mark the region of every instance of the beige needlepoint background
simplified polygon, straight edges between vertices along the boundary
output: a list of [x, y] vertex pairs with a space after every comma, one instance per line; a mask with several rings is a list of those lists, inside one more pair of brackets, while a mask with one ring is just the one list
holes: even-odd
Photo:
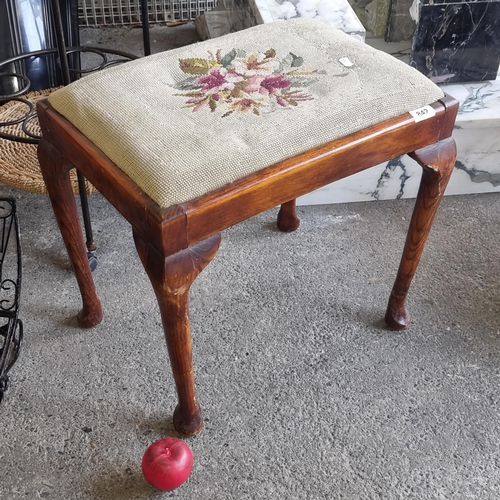
[[[49, 101], [128, 175], [156, 202], [163, 207], [183, 203], [285, 159], [385, 120], [431, 103], [443, 97], [443, 92], [422, 74], [391, 56], [376, 50], [327, 25], [311, 19], [300, 18], [292, 20], [261, 25], [222, 37], [147, 57], [91, 75], [51, 95]], [[346, 57], [353, 63], [351, 67], [344, 66], [339, 60]], [[288, 78], [296, 87], [280, 87]], [[237, 88], [243, 91], [233, 95], [226, 89]], [[271, 78], [259, 86], [259, 76]], [[294, 104], [290, 103], [291, 96], [299, 96]]]

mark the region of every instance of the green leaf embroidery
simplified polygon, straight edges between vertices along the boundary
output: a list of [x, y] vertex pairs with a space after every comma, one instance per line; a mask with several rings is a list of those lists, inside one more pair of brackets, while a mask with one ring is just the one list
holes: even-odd
[[280, 64], [277, 72], [280, 73], [287, 73], [292, 66], [293, 61], [293, 57], [291, 53], [290, 53], [284, 58], [283, 58]]
[[224, 56], [222, 57], [221, 62], [220, 60], [222, 66], [226, 68], [227, 67], [231, 64], [232, 61], [236, 58], [237, 54], [236, 50], [234, 49], [232, 50]]
[[172, 87], [179, 90], [194, 90], [199, 89], [199, 84], [198, 86], [195, 82], [198, 77], [197, 76], [193, 76], [187, 78], [180, 82], [175, 83]]
[[293, 77], [295, 78], [290, 78], [291, 85], [289, 86], [294, 87], [307, 87], [315, 83], [320, 79], [316, 78], [305, 78]]
[[220, 67], [220, 65], [217, 61], [209, 59], [193, 58], [187, 59], [179, 59], [179, 66], [181, 70], [185, 73], [195, 75], [201, 75], [208, 74], [209, 70], [215, 67]]
[[198, 91], [192, 91], [194, 92], [189, 92], [185, 94], [172, 94], [175, 96], [194, 97], [200, 97], [204, 95], [202, 92]]
[[300, 67], [303, 65], [304, 61], [305, 60], [301, 57], [297, 56], [294, 54], [290, 52], [291, 57], [292, 55], [292, 59], [291, 66], [294, 67]]

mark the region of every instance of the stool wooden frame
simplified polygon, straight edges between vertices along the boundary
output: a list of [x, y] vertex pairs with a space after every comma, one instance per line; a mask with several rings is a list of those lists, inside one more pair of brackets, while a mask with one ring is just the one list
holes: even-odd
[[407, 294], [435, 216], [455, 163], [456, 145], [451, 137], [459, 102], [448, 96], [432, 104], [436, 115], [419, 123], [407, 113], [275, 164], [191, 201], [166, 208], [161, 208], [103, 153], [45, 101], [38, 103], [38, 114], [43, 136], [38, 148], [39, 160], [57, 221], [73, 267], [82, 297], [83, 307], [78, 316], [80, 325], [88, 328], [96, 325], [102, 320], [102, 310], [94, 285], [68, 172], [75, 166], [131, 224], [136, 248], [157, 296], [178, 396], [178, 403], [173, 416], [175, 429], [184, 436], [195, 435], [202, 427], [201, 411], [196, 398], [192, 354], [188, 301], [189, 286], [216, 254], [221, 240], [220, 231], [279, 204], [278, 225], [282, 231], [294, 231], [299, 224], [295, 209], [295, 198], [332, 182], [407, 153], [423, 167], [423, 174], [400, 265], [390, 297], [385, 318], [390, 328], [403, 329], [410, 323], [405, 305]]

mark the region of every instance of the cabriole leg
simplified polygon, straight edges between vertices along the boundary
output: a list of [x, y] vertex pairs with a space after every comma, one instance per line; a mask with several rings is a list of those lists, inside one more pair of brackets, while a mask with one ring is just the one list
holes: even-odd
[[410, 154], [423, 168], [423, 173], [401, 261], [395, 282], [391, 293], [385, 318], [387, 325], [395, 330], [401, 330], [407, 327], [411, 320], [405, 306], [408, 291], [422, 254], [423, 249], [448, 182], [454, 167], [456, 156], [456, 147], [455, 142], [451, 137], [437, 143], [418, 150]]
[[300, 224], [300, 220], [296, 214], [296, 201], [297, 200], [293, 199], [281, 205], [280, 211], [279, 211], [277, 219], [278, 228], [283, 232], [293, 232], [298, 228]]
[[138, 253], [151, 282], [157, 298], [161, 314], [168, 351], [179, 400], [173, 416], [174, 427], [182, 436], [192, 436], [201, 430], [203, 423], [200, 407], [196, 399], [195, 388], [188, 302], [189, 288], [196, 278], [214, 257], [220, 244], [221, 238], [220, 234], [211, 237], [173, 255], [165, 257], [150, 245], [134, 230], [134, 239]]
[[84, 241], [75, 200], [70, 181], [69, 172], [71, 166], [58, 150], [43, 138], [38, 145], [38, 157], [41, 169], [56, 219], [68, 253], [70, 261], [76, 277], [83, 301], [83, 307], [77, 316], [80, 326], [91, 327], [100, 323], [102, 319], [102, 308], [96, 292], [87, 255], [87, 249]]

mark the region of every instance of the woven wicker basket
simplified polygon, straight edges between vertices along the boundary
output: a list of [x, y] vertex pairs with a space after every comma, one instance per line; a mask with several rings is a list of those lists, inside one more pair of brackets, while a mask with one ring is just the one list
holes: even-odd
[[[39, 166], [37, 155], [37, 145], [21, 143], [2, 138], [0, 138], [0, 182], [12, 187], [35, 193], [46, 193], [46, 187]], [[9, 122], [14, 121], [24, 116], [28, 110], [27, 105], [19, 101], [10, 101], [0, 107], [0, 122]], [[36, 102], [44, 98], [57, 89], [48, 89], [29, 93], [21, 96], [36, 106]], [[29, 137], [23, 132], [21, 124], [0, 127], [2, 132], [18, 136]], [[29, 132], [36, 135], [40, 134], [39, 120], [35, 117], [27, 123]], [[72, 169], [70, 175], [74, 194], [79, 194], [76, 171]], [[90, 194], [97, 190], [86, 180], [86, 191]]]

